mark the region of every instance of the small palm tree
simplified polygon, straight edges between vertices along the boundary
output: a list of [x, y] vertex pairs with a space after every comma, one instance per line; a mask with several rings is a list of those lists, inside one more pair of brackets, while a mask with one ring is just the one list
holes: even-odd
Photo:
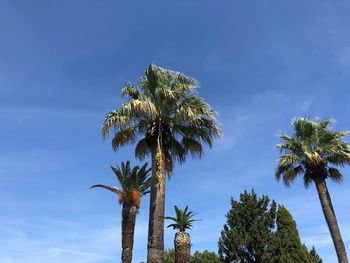
[[152, 159], [152, 176], [150, 200], [150, 210], [148, 236], [148, 247], [147, 262], [162, 263], [164, 254], [164, 221], [165, 199], [165, 174], [171, 175], [176, 161], [183, 163], [188, 155], [195, 157], [202, 157], [204, 152], [204, 145], [212, 146], [214, 138], [218, 137], [220, 133], [220, 128], [216, 118], [216, 114], [205, 100], [198, 96], [197, 91], [198, 83], [193, 79], [183, 74], [159, 67], [151, 64], [146, 70], [145, 75], [141, 77], [137, 85], [126, 85], [122, 91], [127, 100], [121, 107], [110, 112], [104, 122], [102, 132], [104, 139], [110, 132], [114, 134], [112, 141], [113, 150], [117, 150], [126, 145], [136, 143], [135, 156], [141, 160], [149, 155]]
[[287, 186], [299, 175], [303, 175], [304, 183], [306, 188], [313, 182], [315, 183], [325, 218], [329, 228], [334, 244], [338, 259], [340, 263], [348, 263], [347, 255], [336, 217], [326, 183], [326, 179], [330, 179], [336, 182], [340, 182], [343, 176], [339, 170], [333, 166], [338, 166], [342, 167], [350, 164], [350, 145], [343, 140], [343, 137], [349, 133], [342, 131], [335, 131], [330, 128], [334, 121], [330, 119], [326, 119], [321, 121], [304, 118], [297, 118], [291, 122], [295, 133], [291, 137], [283, 133], [279, 135], [282, 143], [276, 146], [281, 152], [275, 175], [277, 180], [283, 179], [284, 184]]
[[190, 263], [191, 251], [190, 253], [191, 244], [190, 235], [185, 231], [192, 228], [192, 223], [197, 220], [192, 219], [195, 214], [191, 211], [188, 211], [188, 205], [183, 211], [176, 206], [175, 207], [176, 217], [164, 217], [175, 222], [172, 224], [168, 225], [168, 227], [173, 227], [173, 229], [177, 229], [178, 231], [175, 236], [174, 242], [175, 250], [175, 263]]
[[100, 184], [93, 185], [89, 188], [94, 188], [98, 187], [106, 189], [118, 195], [120, 204], [122, 205], [122, 263], [132, 263], [132, 254], [134, 239], [134, 232], [137, 212], [140, 206], [141, 198], [145, 194], [149, 193], [150, 181], [149, 173], [151, 169], [147, 169], [147, 163], [140, 168], [137, 166], [131, 169], [129, 160], [126, 164], [122, 161], [120, 169], [119, 165], [115, 167], [111, 166], [112, 170], [116, 176], [121, 187], [121, 189]]

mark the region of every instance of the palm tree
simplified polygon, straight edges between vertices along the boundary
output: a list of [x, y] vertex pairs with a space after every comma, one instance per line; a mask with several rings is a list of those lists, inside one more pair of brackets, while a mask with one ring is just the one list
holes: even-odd
[[152, 159], [152, 173], [148, 244], [147, 262], [152, 263], [162, 262], [164, 254], [164, 220], [165, 198], [165, 174], [171, 176], [174, 166], [174, 161], [184, 162], [189, 153], [194, 157], [202, 157], [204, 144], [211, 147], [214, 139], [220, 134], [219, 125], [215, 117], [215, 113], [205, 101], [196, 94], [197, 82], [193, 79], [180, 73], [161, 68], [151, 64], [145, 71], [145, 76], [141, 77], [137, 85], [126, 84], [121, 93], [128, 99], [120, 108], [112, 111], [108, 114], [104, 122], [102, 132], [104, 138], [111, 132], [115, 133], [111, 144], [114, 150], [131, 143], [138, 141], [135, 150], [135, 156], [142, 160], [149, 154]]
[[327, 119], [321, 121], [317, 120], [311, 120], [307, 118], [297, 118], [291, 122], [295, 133], [291, 137], [283, 133], [279, 135], [282, 142], [276, 148], [280, 149], [281, 153], [275, 174], [277, 180], [282, 178], [285, 185], [289, 186], [292, 181], [299, 175], [303, 175], [304, 183], [306, 188], [314, 181], [318, 193], [324, 215], [330, 231], [338, 258], [340, 263], [348, 263], [347, 255], [344, 244], [338, 225], [336, 217], [326, 183], [326, 179], [330, 179], [336, 182], [340, 182], [343, 176], [339, 170], [333, 166], [338, 166], [342, 167], [350, 164], [350, 145], [342, 139], [348, 133], [344, 131], [335, 131], [330, 128], [335, 121]]
[[100, 184], [93, 185], [89, 188], [94, 188], [98, 187], [106, 189], [118, 195], [120, 204], [122, 204], [122, 263], [132, 263], [132, 254], [134, 238], [134, 233], [136, 218], [140, 205], [141, 197], [149, 192], [151, 177], [150, 179], [149, 173], [151, 169], [147, 169], [147, 163], [140, 168], [137, 166], [131, 169], [129, 160], [125, 163], [127, 164], [121, 163], [121, 168], [117, 166], [115, 167], [111, 166], [112, 170], [118, 179], [121, 189]]
[[177, 229], [178, 231], [175, 236], [174, 242], [175, 250], [175, 263], [189, 263], [190, 261], [191, 255], [190, 251], [191, 245], [190, 235], [186, 231], [186, 229], [191, 229], [193, 221], [199, 221], [191, 218], [195, 215], [192, 211], [188, 211], [188, 205], [183, 211], [176, 206], [175, 207], [176, 217], [164, 217], [175, 222], [172, 224], [168, 225], [168, 227], [173, 227], [173, 229]]

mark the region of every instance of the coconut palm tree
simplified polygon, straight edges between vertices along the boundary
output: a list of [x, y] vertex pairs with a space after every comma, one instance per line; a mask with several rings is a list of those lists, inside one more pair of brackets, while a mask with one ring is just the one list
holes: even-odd
[[347, 255], [336, 217], [326, 183], [326, 179], [330, 179], [336, 182], [340, 182], [343, 177], [341, 173], [335, 166], [342, 166], [350, 164], [350, 146], [342, 139], [348, 133], [344, 131], [334, 131], [331, 127], [334, 121], [330, 119], [320, 121], [316, 119], [312, 120], [307, 118], [297, 118], [292, 121], [292, 126], [295, 132], [291, 137], [283, 133], [279, 135], [282, 142], [276, 148], [280, 149], [281, 153], [275, 174], [277, 180], [282, 178], [285, 185], [289, 186], [292, 181], [299, 175], [303, 175], [304, 183], [306, 188], [313, 182], [316, 187], [324, 215], [330, 231], [338, 258], [340, 263], [348, 263]]
[[176, 206], [175, 207], [176, 217], [164, 217], [175, 222], [167, 226], [172, 228], [178, 230], [175, 236], [174, 242], [175, 250], [175, 263], [190, 263], [191, 254], [190, 252], [191, 244], [190, 235], [185, 231], [192, 228], [192, 223], [199, 220], [192, 219], [195, 214], [191, 211], [188, 211], [188, 205], [183, 211]]
[[121, 167], [117, 166], [115, 167], [111, 166], [112, 170], [116, 176], [121, 187], [121, 189], [100, 184], [93, 185], [89, 188], [96, 188], [98, 187], [106, 189], [116, 194], [119, 198], [119, 202], [122, 206], [122, 263], [132, 263], [132, 254], [134, 238], [134, 233], [136, 218], [139, 209], [142, 195], [149, 193], [150, 183], [150, 169], [147, 169], [147, 162], [140, 169], [138, 165], [131, 169], [129, 160], [126, 163], [122, 162]]
[[152, 159], [152, 173], [148, 244], [147, 262], [152, 263], [162, 262], [164, 254], [164, 220], [165, 198], [165, 174], [171, 176], [175, 161], [181, 163], [185, 161], [187, 155], [190, 154], [194, 157], [202, 157], [204, 150], [204, 145], [212, 146], [214, 138], [220, 135], [219, 125], [215, 117], [215, 113], [205, 101], [196, 94], [197, 82], [193, 79], [180, 73], [161, 68], [151, 64], [146, 70], [144, 76], [140, 78], [137, 85], [128, 84], [123, 88], [122, 93], [127, 99], [120, 108], [112, 111], [107, 116], [103, 125], [102, 134], [104, 138], [111, 132], [113, 132], [112, 146], [114, 150], [131, 143], [137, 142], [135, 153], [136, 157], [142, 160], [149, 154]]

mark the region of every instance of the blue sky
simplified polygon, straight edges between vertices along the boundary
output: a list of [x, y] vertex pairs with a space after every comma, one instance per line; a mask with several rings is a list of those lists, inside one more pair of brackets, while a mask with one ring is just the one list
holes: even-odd
[[[136, 165], [132, 146], [116, 153], [112, 151], [109, 140], [103, 141], [101, 137], [101, 126], [106, 113], [121, 104], [120, 89], [126, 81], [135, 82], [150, 63], [180, 71], [197, 79], [201, 85], [199, 92], [218, 112], [224, 135], [202, 160], [188, 160], [184, 165], [176, 167], [174, 177], [167, 183], [166, 214], [171, 215], [175, 204], [182, 207], [188, 204], [202, 220], [191, 231], [193, 250], [217, 250], [217, 243], [232, 196], [235, 200], [244, 189], [255, 189], [258, 194], [266, 194], [289, 209], [297, 222], [302, 240], [310, 248], [314, 245], [326, 263], [336, 262], [336, 257], [315, 189], [305, 190], [300, 179], [289, 190], [273, 179], [278, 152], [272, 147], [278, 143], [277, 134], [281, 131], [290, 132], [290, 121], [295, 116], [333, 117], [338, 120], [335, 129], [350, 129], [349, 109], [350, 55], [350, 3], [346, 1], [218, 1], [196, 0], [158, 1], [20, 1], [0, 0], [0, 7], [0, 229], [0, 263], [56, 263], [60, 262], [89, 263], [114, 263], [120, 256], [120, 208], [115, 197], [107, 192], [87, 189], [94, 183], [117, 184], [109, 166], [129, 159]], [[348, 253], [350, 253], [350, 168], [344, 170], [344, 182], [340, 185], [328, 183]], [[146, 196], [137, 220], [134, 256], [134, 262], [138, 263], [146, 258], [147, 223], [149, 202]], [[166, 228], [166, 247], [171, 249], [174, 231]]]

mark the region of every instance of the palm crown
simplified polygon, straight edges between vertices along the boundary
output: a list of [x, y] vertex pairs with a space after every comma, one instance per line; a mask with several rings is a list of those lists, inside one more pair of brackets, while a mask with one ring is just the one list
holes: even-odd
[[344, 136], [348, 134], [346, 131], [335, 131], [330, 128], [335, 121], [327, 119], [321, 121], [317, 120], [311, 120], [307, 118], [296, 118], [291, 122], [295, 133], [291, 137], [283, 133], [279, 135], [282, 143], [275, 147], [280, 149], [281, 153], [275, 175], [278, 180], [282, 177], [284, 182], [287, 186], [300, 174], [304, 174], [304, 183], [307, 188], [313, 180], [319, 179], [323, 180], [329, 177], [334, 181], [338, 182], [342, 179], [342, 175], [339, 170], [329, 165], [342, 166], [350, 163], [350, 149], [349, 144], [342, 140]]
[[181, 162], [185, 161], [187, 153], [200, 157], [203, 153], [203, 143], [212, 146], [213, 139], [220, 134], [219, 125], [215, 117], [215, 113], [205, 101], [196, 95], [197, 82], [193, 79], [180, 73], [161, 68], [151, 64], [146, 71], [145, 76], [141, 77], [137, 85], [127, 85], [123, 88], [122, 93], [127, 99], [120, 109], [116, 109], [108, 114], [104, 122], [102, 131], [104, 139], [112, 129], [115, 133], [112, 143], [113, 150], [116, 150], [125, 145], [133, 142], [140, 138], [135, 149], [135, 153], [136, 157], [142, 160], [149, 154], [152, 153], [159, 144], [164, 153], [165, 167], [168, 174], [171, 174], [174, 165], [173, 160]]
[[101, 184], [97, 184], [90, 187], [90, 188], [94, 188], [98, 187], [106, 189], [113, 192], [119, 196], [119, 203], [140, 206], [140, 197], [150, 192], [149, 191], [151, 181], [149, 173], [151, 169], [147, 169], [147, 162], [142, 167], [136, 166], [131, 169], [129, 160], [126, 163], [122, 162], [121, 167], [117, 166], [115, 167], [111, 166], [112, 170], [116, 176], [121, 187], [121, 189], [116, 187], [112, 187]]
[[177, 229], [181, 232], [183, 232], [187, 229], [191, 229], [192, 227], [192, 223], [199, 220], [192, 219], [192, 217], [196, 214], [191, 211], [186, 211], [188, 210], [188, 206], [183, 210], [179, 209], [177, 206], [173, 206], [175, 207], [176, 217], [164, 217], [167, 219], [174, 221], [174, 223], [167, 226], [169, 227], [173, 227], [173, 229]]

